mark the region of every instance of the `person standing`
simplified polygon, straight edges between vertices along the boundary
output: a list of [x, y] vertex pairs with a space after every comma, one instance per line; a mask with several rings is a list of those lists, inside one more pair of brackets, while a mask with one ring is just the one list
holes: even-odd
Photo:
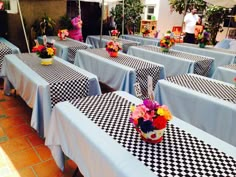
[[185, 33], [184, 42], [189, 43], [193, 43], [194, 45], [195, 41], [195, 29], [197, 22], [198, 22], [200, 21], [200, 17], [195, 13], [197, 13], [197, 9], [195, 8], [190, 8], [191, 12], [185, 15], [184, 19]]
[[81, 42], [83, 42], [82, 29], [82, 25], [83, 23], [79, 15], [78, 16], [72, 19], [71, 22], [73, 26], [73, 29], [69, 31], [69, 37], [73, 39], [77, 40]]

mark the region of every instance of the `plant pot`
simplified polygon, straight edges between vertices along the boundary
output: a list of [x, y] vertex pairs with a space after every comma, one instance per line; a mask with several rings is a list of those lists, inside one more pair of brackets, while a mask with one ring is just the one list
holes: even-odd
[[141, 130], [136, 128], [137, 132], [141, 135], [140, 136], [142, 139], [143, 140], [148, 143], [157, 144], [155, 143], [160, 143], [163, 139], [164, 132], [166, 128], [165, 128], [158, 130], [154, 130], [150, 132], [146, 133], [142, 132]]
[[42, 58], [41, 61], [41, 65], [51, 65], [53, 62], [53, 58]]
[[163, 52], [169, 52], [169, 48], [166, 48], [162, 47], [161, 50]]
[[118, 57], [118, 52], [109, 52], [110, 57]]
[[205, 48], [205, 44], [203, 43], [199, 43], [199, 47], [201, 48]]

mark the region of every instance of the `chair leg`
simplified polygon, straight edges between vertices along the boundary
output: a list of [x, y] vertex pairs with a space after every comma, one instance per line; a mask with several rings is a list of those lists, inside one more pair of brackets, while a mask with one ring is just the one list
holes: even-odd
[[73, 176], [71, 177], [76, 177], [77, 174], [79, 170], [78, 171], [78, 167], [77, 167], [74, 172]]

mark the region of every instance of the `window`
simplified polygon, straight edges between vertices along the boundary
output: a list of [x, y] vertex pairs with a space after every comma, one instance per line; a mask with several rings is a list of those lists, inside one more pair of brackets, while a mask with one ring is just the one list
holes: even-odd
[[17, 0], [0, 0], [0, 2], [3, 2], [4, 4], [4, 9], [9, 13], [17, 13]]
[[151, 20], [152, 16], [154, 15], [155, 7], [154, 5], [150, 5], [152, 6], [147, 6], [147, 20]]

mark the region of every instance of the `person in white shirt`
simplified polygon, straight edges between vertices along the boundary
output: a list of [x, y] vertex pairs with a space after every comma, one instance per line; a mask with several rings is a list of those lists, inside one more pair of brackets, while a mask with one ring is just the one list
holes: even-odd
[[193, 43], [194, 45], [195, 41], [195, 34], [194, 36], [195, 31], [196, 23], [200, 21], [200, 17], [195, 13], [197, 13], [197, 9], [195, 8], [191, 8], [191, 12], [185, 15], [184, 19], [185, 33], [184, 42], [189, 43]]

